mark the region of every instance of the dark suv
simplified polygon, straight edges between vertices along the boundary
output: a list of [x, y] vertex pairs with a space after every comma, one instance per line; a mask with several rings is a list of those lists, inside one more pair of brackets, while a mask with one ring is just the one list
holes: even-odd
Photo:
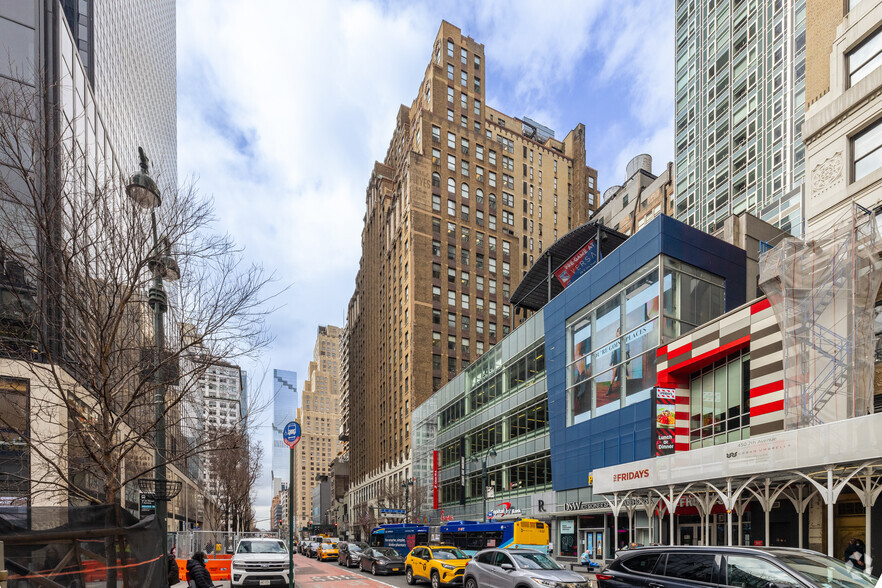
[[361, 542], [340, 542], [338, 545], [338, 564], [348, 567], [358, 566], [362, 551], [368, 548], [367, 543]]
[[708, 588], [712, 587], [757, 588], [827, 588], [834, 586], [841, 588], [875, 588], [875, 579], [838, 560], [813, 551], [793, 548], [701, 547], [646, 547], [623, 553], [595, 577], [599, 588]]

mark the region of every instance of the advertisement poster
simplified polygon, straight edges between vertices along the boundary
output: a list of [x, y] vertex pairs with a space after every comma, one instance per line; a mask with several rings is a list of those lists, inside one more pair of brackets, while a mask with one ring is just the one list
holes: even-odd
[[655, 399], [655, 418], [654, 437], [655, 455], [660, 456], [673, 454], [675, 450], [676, 402], [675, 389], [656, 388]]
[[585, 273], [599, 261], [599, 250], [596, 239], [592, 239], [566, 262], [553, 273], [564, 288], [565, 288], [573, 281]]
[[432, 481], [433, 503], [433, 509], [438, 509], [439, 507], [438, 485], [439, 475], [439, 454], [438, 450], [433, 450], [433, 466]]

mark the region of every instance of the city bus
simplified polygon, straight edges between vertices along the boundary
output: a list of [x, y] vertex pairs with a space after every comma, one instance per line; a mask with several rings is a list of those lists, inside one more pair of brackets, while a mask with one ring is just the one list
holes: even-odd
[[440, 529], [440, 539], [443, 544], [454, 545], [470, 556], [485, 548], [494, 547], [526, 549], [532, 549], [545, 553], [549, 542], [549, 527], [546, 523], [533, 519], [523, 519], [515, 521], [489, 522], [485, 523], [472, 521], [453, 521], [445, 523]]
[[369, 543], [370, 547], [389, 547], [395, 549], [402, 557], [406, 557], [415, 545], [426, 545], [429, 540], [429, 527], [421, 525], [402, 523], [396, 524], [384, 524], [374, 528], [371, 532]]

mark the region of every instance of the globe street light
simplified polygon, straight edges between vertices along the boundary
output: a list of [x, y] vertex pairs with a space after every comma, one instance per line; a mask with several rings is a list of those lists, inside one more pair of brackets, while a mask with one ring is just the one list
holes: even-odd
[[153, 491], [156, 517], [160, 524], [162, 538], [163, 554], [167, 554], [167, 501], [172, 499], [180, 490], [180, 482], [169, 484], [166, 478], [165, 383], [160, 371], [164, 346], [164, 315], [167, 310], [167, 297], [163, 287], [163, 279], [173, 281], [180, 278], [180, 270], [177, 263], [168, 255], [170, 247], [167, 239], [159, 240], [155, 209], [163, 202], [158, 186], [150, 176], [148, 168], [149, 161], [142, 147], [139, 147], [140, 171], [132, 176], [126, 187], [127, 196], [141, 208], [150, 209], [153, 241], [148, 267], [153, 275], [153, 282], [148, 292], [148, 302], [153, 312], [155, 353], [153, 359], [155, 427], [155, 479], [138, 481], [143, 491]]

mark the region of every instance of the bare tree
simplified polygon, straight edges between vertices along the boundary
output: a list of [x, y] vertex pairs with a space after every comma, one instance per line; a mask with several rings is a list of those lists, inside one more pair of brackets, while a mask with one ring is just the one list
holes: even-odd
[[[194, 457], [240, 434], [232, 430], [206, 436], [199, 426], [201, 380], [209, 364], [198, 357], [233, 362], [256, 353], [269, 342], [265, 325], [270, 277], [257, 265], [249, 264], [230, 236], [215, 232], [212, 200], [200, 195], [193, 186], [164, 188], [155, 223], [125, 196], [126, 173], [137, 164], [136, 154], [113, 154], [87, 137], [96, 121], [72, 111], [59, 96], [71, 88], [0, 82], [0, 373], [27, 383], [30, 419], [22, 419], [0, 402], [0, 431], [27, 444], [31, 459], [30, 478], [20, 480], [34, 499], [119, 504], [124, 487], [154, 470], [153, 441], [161, 413], [172, 440], [164, 461], [185, 471]], [[155, 273], [169, 270], [168, 256], [175, 257], [182, 279], [168, 285], [168, 301], [156, 300], [151, 285]], [[167, 305], [165, 348], [156, 355], [150, 303]], [[165, 389], [162, 413], [155, 411], [154, 391]], [[163, 246], [153, 247], [157, 235]]]
[[208, 491], [214, 494], [217, 500], [221, 517], [218, 528], [236, 531], [249, 531], [253, 524], [252, 498], [256, 483], [261, 474], [262, 446], [253, 440], [246, 430], [239, 427], [232, 427], [230, 431], [220, 431], [213, 436], [216, 440], [207, 458]]
[[368, 502], [362, 502], [354, 505], [353, 520], [355, 526], [359, 531], [362, 542], [369, 539], [371, 531], [376, 526], [377, 522], [374, 506]]

